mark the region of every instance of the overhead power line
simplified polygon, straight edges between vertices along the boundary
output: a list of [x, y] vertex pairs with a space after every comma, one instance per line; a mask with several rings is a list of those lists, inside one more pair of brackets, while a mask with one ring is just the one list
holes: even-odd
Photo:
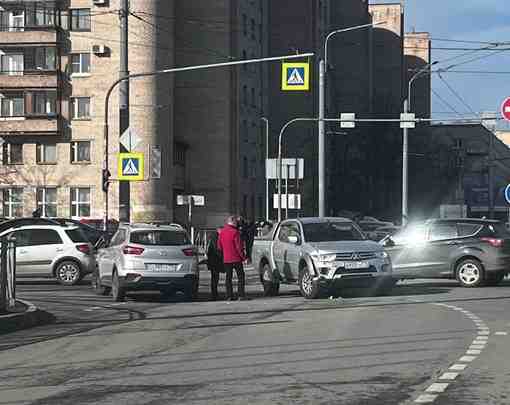
[[441, 76], [441, 73], [438, 73], [438, 76], [440, 79], [446, 86], [455, 97], [468, 109], [470, 113], [477, 114], [460, 95], [457, 91], [455, 91], [451, 85]]
[[442, 96], [440, 96], [432, 87], [431, 89], [432, 93], [449, 109], [454, 112], [454, 113], [460, 117], [463, 117], [454, 107], [445, 100], [444, 100]]

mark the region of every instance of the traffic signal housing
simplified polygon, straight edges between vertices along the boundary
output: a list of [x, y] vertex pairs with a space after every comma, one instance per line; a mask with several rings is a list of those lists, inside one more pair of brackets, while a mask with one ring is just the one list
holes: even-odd
[[102, 169], [102, 189], [105, 194], [108, 190], [109, 183], [111, 175], [110, 171], [106, 169]]

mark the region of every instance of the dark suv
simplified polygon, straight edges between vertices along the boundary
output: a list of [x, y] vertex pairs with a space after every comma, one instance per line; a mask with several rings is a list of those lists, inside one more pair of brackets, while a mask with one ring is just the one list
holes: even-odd
[[395, 234], [384, 238], [380, 242], [389, 254], [392, 260], [394, 277], [400, 279], [423, 278], [456, 278], [463, 287], [477, 287], [483, 285], [497, 285], [510, 270], [510, 235], [503, 222], [480, 219], [435, 219], [409, 225]]

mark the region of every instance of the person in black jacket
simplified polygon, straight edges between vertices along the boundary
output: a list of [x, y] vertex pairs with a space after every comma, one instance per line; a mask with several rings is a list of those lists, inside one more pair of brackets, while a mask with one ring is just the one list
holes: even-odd
[[207, 247], [207, 266], [211, 273], [211, 299], [214, 301], [218, 299], [218, 289], [219, 275], [224, 272], [223, 256], [221, 252], [218, 247], [218, 239], [221, 228], [219, 228], [214, 232], [213, 232], [209, 240]]

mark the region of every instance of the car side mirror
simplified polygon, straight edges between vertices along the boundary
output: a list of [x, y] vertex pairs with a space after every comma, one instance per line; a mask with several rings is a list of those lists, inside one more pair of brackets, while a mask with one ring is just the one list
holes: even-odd
[[287, 238], [289, 243], [297, 245], [299, 242], [299, 237], [295, 235], [290, 235], [292, 236], [288, 236], [288, 238]]
[[388, 237], [388, 238], [384, 240], [383, 245], [385, 247], [391, 247], [395, 246], [395, 242], [390, 238], [392, 237]]

